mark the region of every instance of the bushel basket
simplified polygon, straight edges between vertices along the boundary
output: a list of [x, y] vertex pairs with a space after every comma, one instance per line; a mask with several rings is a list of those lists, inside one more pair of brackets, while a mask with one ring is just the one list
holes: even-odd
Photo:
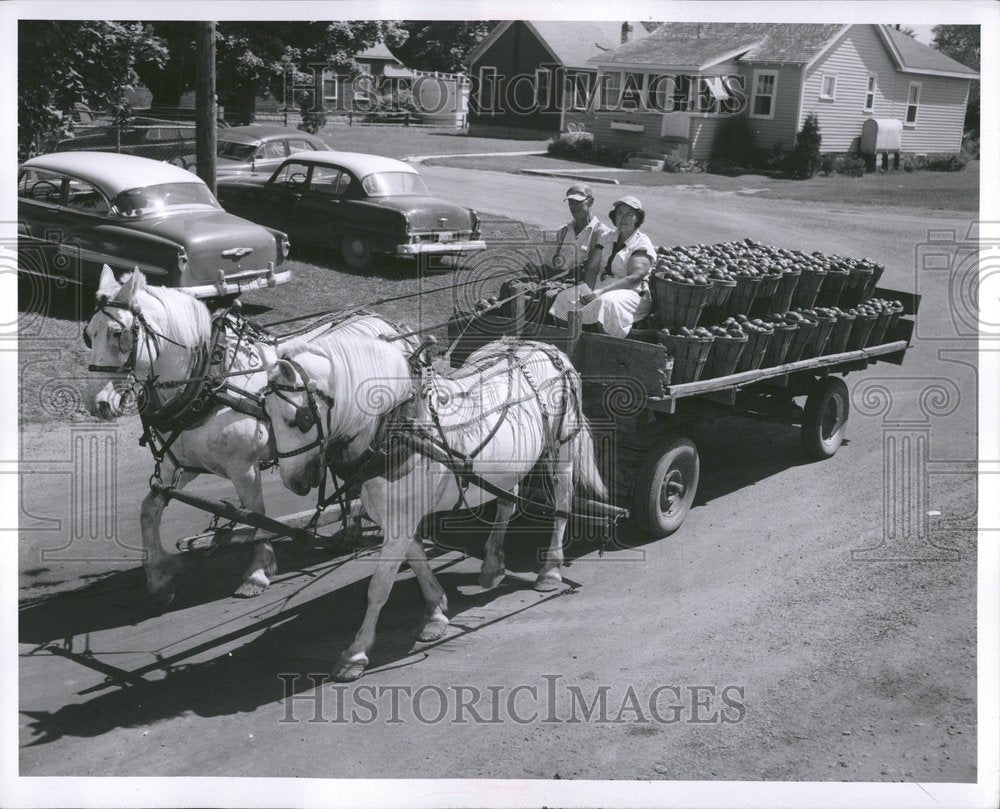
[[731, 336], [727, 337], [716, 336], [703, 370], [702, 379], [711, 379], [729, 375], [735, 372], [736, 368], [748, 342], [748, 337], [745, 335], [740, 337]]
[[667, 334], [662, 331], [658, 335], [659, 342], [666, 348], [673, 361], [671, 384], [680, 384], [697, 381], [701, 379], [704, 367], [714, 342], [714, 337], [706, 338]]
[[661, 273], [655, 273], [652, 278], [653, 287], [652, 292], [656, 305], [661, 327], [676, 329], [683, 327], [696, 328], [714, 285], [710, 282], [706, 285], [698, 285], [675, 282], [671, 280]]

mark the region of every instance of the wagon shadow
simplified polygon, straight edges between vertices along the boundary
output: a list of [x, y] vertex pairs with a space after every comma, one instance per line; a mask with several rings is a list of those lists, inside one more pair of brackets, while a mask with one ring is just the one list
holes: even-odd
[[[292, 607], [265, 611], [264, 616], [236, 630], [237, 636], [257, 635], [251, 641], [232, 649], [232, 636], [223, 636], [208, 651], [218, 650], [211, 659], [192, 663], [164, 659], [149, 667], [155, 679], [133, 677], [119, 680], [98, 696], [50, 711], [23, 710], [34, 738], [26, 746], [40, 746], [65, 737], [95, 738], [119, 728], [143, 727], [191, 712], [201, 717], [215, 717], [253, 711], [307, 691], [326, 680], [341, 651], [349, 645], [364, 615], [368, 577]], [[476, 587], [477, 574], [448, 569], [452, 562], [434, 566], [450, 600], [451, 630], [446, 638], [429, 645], [413, 641], [412, 632], [424, 608], [417, 582], [410, 576], [397, 582], [382, 613], [376, 645], [372, 653], [370, 671], [392, 669], [419, 664], [430, 647], [434, 654], [447, 654], [454, 635], [471, 634], [493, 622], [475, 621], [474, 612], [515, 589], [530, 588], [530, 582], [509, 579], [504, 587], [484, 592]]]

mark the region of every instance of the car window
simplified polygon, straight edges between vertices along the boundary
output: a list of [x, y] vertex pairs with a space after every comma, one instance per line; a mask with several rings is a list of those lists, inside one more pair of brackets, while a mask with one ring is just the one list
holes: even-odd
[[364, 190], [368, 196], [423, 195], [429, 195], [421, 177], [417, 174], [412, 172], [382, 172], [366, 176], [362, 183]]
[[18, 183], [18, 197], [55, 204], [59, 203], [61, 199], [64, 176], [58, 173], [46, 170], [29, 168], [22, 171]]
[[146, 128], [144, 140], [148, 142], [162, 142], [188, 139], [193, 141], [194, 137], [194, 129], [185, 127], [154, 127]]
[[281, 159], [287, 156], [285, 148], [285, 141], [272, 141], [267, 143], [263, 146], [265, 154], [265, 158], [270, 159]]
[[205, 184], [198, 182], [185, 183], [181, 182], [156, 185], [133, 189], [120, 193], [113, 201], [114, 211], [121, 216], [134, 217], [150, 214], [154, 215], [170, 213], [192, 207], [210, 207], [216, 209], [221, 208]]
[[289, 152], [316, 150], [316, 146], [310, 142], [302, 139], [293, 139], [288, 141]]
[[248, 160], [254, 157], [258, 159], [263, 156], [263, 152], [259, 150], [255, 151], [255, 147], [251, 144], [246, 144], [228, 141], [219, 140], [217, 143], [217, 155], [222, 158], [237, 160]]
[[286, 163], [277, 171], [272, 181], [275, 184], [294, 187], [303, 185], [308, 179], [309, 166], [305, 164], [295, 163]]
[[89, 213], [104, 214], [109, 213], [110, 205], [102, 193], [94, 186], [87, 182], [73, 179], [69, 181], [65, 205], [69, 208]]
[[348, 185], [351, 177], [338, 168], [326, 166], [314, 165], [310, 187], [313, 192], [327, 196], [340, 196], [343, 192], [343, 182], [346, 178]]

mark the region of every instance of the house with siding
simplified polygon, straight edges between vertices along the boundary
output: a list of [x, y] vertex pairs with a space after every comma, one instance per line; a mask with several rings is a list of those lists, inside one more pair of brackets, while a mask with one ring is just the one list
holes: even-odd
[[599, 92], [586, 109], [572, 109], [564, 118], [566, 128], [591, 130], [596, 142], [632, 151], [652, 162], [669, 155], [685, 159], [708, 159], [718, 129], [731, 114], [745, 115], [755, 134], [755, 147], [769, 149], [778, 144], [790, 149], [808, 114], [817, 114], [825, 154], [857, 151], [865, 120], [895, 120], [902, 124], [901, 151], [906, 154], [955, 153], [961, 149], [965, 111], [971, 81], [978, 79], [978, 73], [889, 26], [868, 24], [667, 23], [639, 42], [627, 43], [590, 59], [598, 68]]
[[637, 22], [565, 21], [530, 21], [508, 20], [499, 23], [469, 55], [467, 62], [472, 83], [468, 120], [471, 135], [525, 137], [537, 139], [558, 135], [565, 127], [565, 110], [576, 102], [583, 103], [591, 96], [596, 85], [597, 65], [589, 61], [592, 56], [610, 52], [621, 44], [636, 42], [646, 36], [656, 24]]

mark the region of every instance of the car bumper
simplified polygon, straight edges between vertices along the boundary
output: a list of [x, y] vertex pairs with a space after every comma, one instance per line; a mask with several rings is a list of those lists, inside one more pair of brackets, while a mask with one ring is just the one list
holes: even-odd
[[286, 283], [291, 279], [291, 270], [287, 270], [279, 272], [270, 271], [262, 275], [255, 274], [249, 277], [232, 276], [220, 279], [217, 283], [179, 287], [181, 290], [199, 298], [209, 298], [233, 295], [252, 290], [272, 287]]
[[401, 244], [397, 246], [396, 254], [400, 256], [443, 255], [467, 253], [481, 251], [487, 248], [484, 240], [475, 240], [463, 242], [446, 242], [442, 243], [434, 242]]

